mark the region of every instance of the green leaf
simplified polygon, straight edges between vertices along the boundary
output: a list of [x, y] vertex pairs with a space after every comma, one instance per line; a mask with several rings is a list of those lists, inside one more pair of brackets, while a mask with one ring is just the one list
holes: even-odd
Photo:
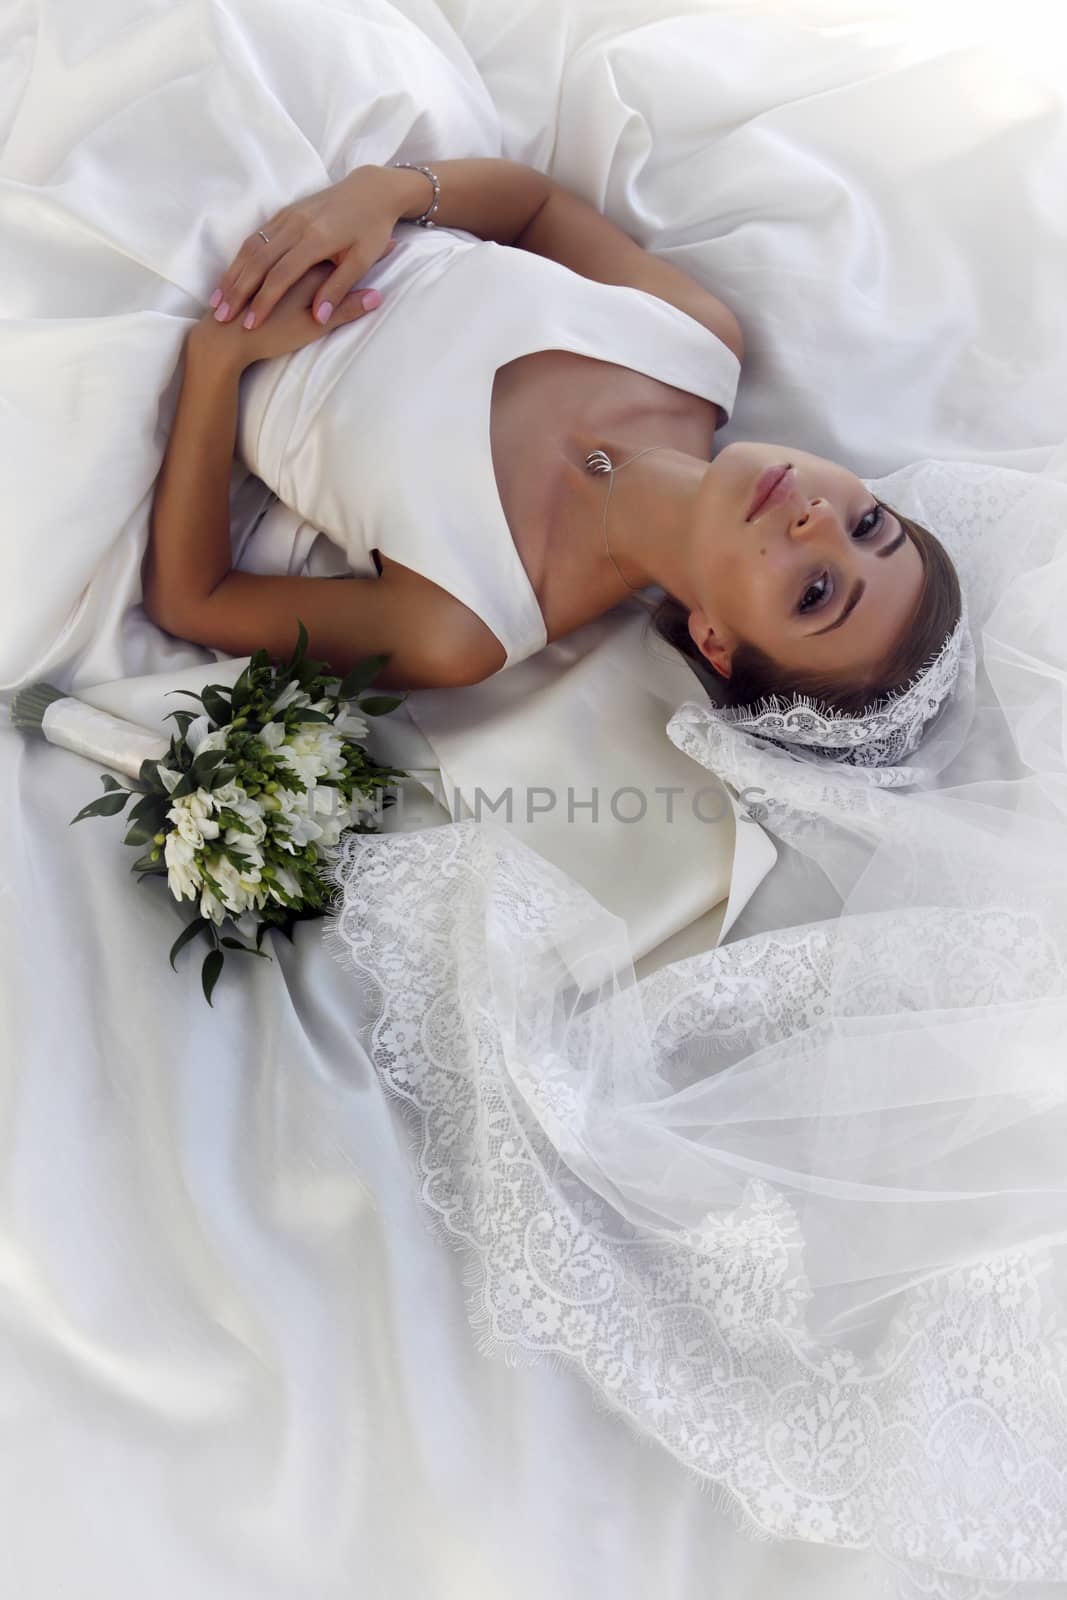
[[358, 708], [359, 712], [369, 716], [380, 716], [392, 711], [403, 702], [406, 696], [372, 696], [359, 702]]
[[124, 790], [108, 793], [86, 806], [72, 819], [70, 825], [87, 817], [96, 816], [111, 816], [120, 813], [124, 808], [129, 798], [129, 793]]
[[332, 724], [336, 718], [326, 713], [307, 708], [294, 713], [294, 720], [298, 717], [299, 722], [320, 722]]
[[185, 945], [193, 939], [199, 933], [206, 928], [210, 919], [201, 915], [196, 917], [189, 923], [175, 942], [170, 951], [170, 962], [172, 969], [176, 971], [175, 963], [175, 957]]
[[306, 659], [300, 662], [296, 675], [300, 688], [306, 691], [313, 682], [321, 676], [320, 668], [323, 664], [310, 659]]
[[228, 759], [230, 753], [223, 747], [209, 750], [203, 752], [195, 758], [190, 768], [188, 776], [192, 779], [195, 788], [205, 784], [215, 769]]
[[213, 949], [205, 958], [202, 968], [202, 984], [205, 996], [209, 1005], [213, 1005], [211, 995], [222, 969], [225, 957], [220, 949]]
[[290, 667], [296, 667], [306, 654], [309, 638], [306, 628], [302, 620], [298, 618], [298, 641], [289, 663]]
[[206, 787], [211, 790], [221, 787], [235, 777], [236, 771], [236, 766], [219, 766], [210, 776]]
[[102, 784], [105, 790], [112, 791], [118, 790], [122, 787], [113, 776], [106, 774], [100, 775]]
[[271, 663], [271, 659], [269, 654], [265, 648], [259, 648], [251, 655], [250, 662], [251, 667], [255, 669], [260, 669], [269, 667]]
[[378, 676], [389, 659], [388, 653], [379, 653], [371, 656], [357, 663], [341, 681], [338, 691], [339, 699], [352, 699]]
[[155, 784], [158, 789], [162, 789], [163, 785], [158, 773], [159, 759], [147, 758], [140, 765], [138, 776], [142, 784], [147, 785]]
[[190, 794], [199, 786], [193, 778], [191, 771], [184, 773], [171, 792], [170, 797], [171, 801]]
[[242, 672], [234, 684], [231, 691], [231, 704], [235, 711], [247, 703], [251, 694], [251, 661]]
[[149, 826], [142, 822], [134, 822], [123, 839], [124, 844], [132, 846], [146, 844], [154, 840], [154, 835], [158, 830], [153, 826]]
[[219, 726], [226, 726], [230, 721], [233, 713], [230, 700], [222, 694], [216, 686], [206, 686], [203, 692], [203, 703], [205, 711]]
[[177, 689], [172, 691], [167, 692], [168, 696], [171, 694], [181, 694], [188, 695], [195, 700], [203, 702], [201, 694], [195, 692], [187, 689]]
[[130, 821], [151, 820], [156, 822], [153, 832], [160, 831], [162, 823], [169, 808], [169, 795], [165, 797], [151, 793], [142, 797], [131, 809], [129, 816]]
[[232, 949], [268, 960], [273, 959], [258, 949], [253, 949], [230, 937], [222, 937], [221, 944]]

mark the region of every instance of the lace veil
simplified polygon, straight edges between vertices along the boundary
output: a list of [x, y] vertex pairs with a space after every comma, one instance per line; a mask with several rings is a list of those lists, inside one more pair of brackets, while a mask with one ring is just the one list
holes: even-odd
[[700, 1478], [753, 1538], [809, 1540], [877, 1552], [887, 1592], [911, 1596], [1037, 1595], [1067, 1578], [1067, 499], [1067, 442], [1038, 474], [981, 464], [922, 462], [870, 484], [880, 498], [932, 528], [958, 564], [968, 609], [954, 698], [914, 754], [896, 767], [860, 768], [801, 760], [718, 719], [696, 698], [679, 707], [667, 727], [674, 743], [734, 788], [779, 845], [781, 857], [726, 944], [635, 980], [624, 926], [558, 870], [492, 823], [349, 839], [341, 856], [326, 946], [357, 980], [362, 1043], [409, 1116], [431, 1224], [468, 1255], [471, 1319], [484, 1352], [578, 1364], [598, 1401]]

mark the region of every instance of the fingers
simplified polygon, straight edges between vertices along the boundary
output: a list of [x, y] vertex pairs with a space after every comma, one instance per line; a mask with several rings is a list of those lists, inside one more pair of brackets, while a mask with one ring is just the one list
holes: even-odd
[[[272, 220], [263, 225], [266, 241], [258, 231], [246, 237], [230, 266], [219, 281], [212, 303], [216, 306], [215, 316], [217, 321], [232, 321], [244, 307], [249, 297], [263, 286], [267, 273], [289, 253], [292, 244], [291, 231], [283, 220]], [[290, 284], [278, 285], [276, 300]]]
[[340, 306], [333, 311], [329, 323], [330, 327], [339, 320], [352, 321], [375, 310], [381, 305], [383, 298], [377, 289], [362, 289], [355, 287], [344, 296]]
[[[271, 233], [269, 224], [264, 230], [268, 235], [268, 244], [257, 234], [246, 239], [231, 266], [223, 276], [211, 298], [216, 320], [229, 323], [240, 315], [250, 300], [242, 321], [245, 328], [261, 326], [283, 296], [314, 265], [321, 263], [314, 241], [305, 234], [301, 241], [303, 250], [294, 245], [287, 246], [287, 233], [283, 222], [272, 225], [279, 231]], [[352, 284], [352, 262], [348, 252], [341, 252], [341, 263], [332, 257], [332, 265], [337, 269], [322, 280], [316, 291], [312, 309], [314, 315], [326, 301], [332, 306], [343, 302]], [[394, 237], [376, 260], [381, 262], [392, 253], [398, 242]]]
[[[367, 269], [354, 275], [351, 262], [347, 261], [324, 281], [315, 292], [311, 309], [316, 320], [324, 324], [329, 318], [335, 305], [343, 303], [348, 295], [353, 292], [353, 277], [363, 277]], [[372, 265], [376, 264], [392, 253], [398, 242], [392, 238], [382, 253]], [[373, 294], [377, 291], [366, 291]]]

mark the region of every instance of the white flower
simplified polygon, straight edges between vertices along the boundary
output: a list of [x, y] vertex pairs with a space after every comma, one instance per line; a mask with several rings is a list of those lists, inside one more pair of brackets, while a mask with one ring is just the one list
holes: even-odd
[[270, 749], [275, 751], [282, 745], [285, 739], [285, 731], [284, 724], [272, 721], [265, 724], [256, 737]]
[[282, 867], [275, 867], [275, 878], [272, 882], [270, 891], [273, 897], [281, 902], [281, 896], [274, 893], [274, 885], [277, 884], [283, 892], [293, 898], [299, 897], [301, 892], [299, 883], [295, 875]]
[[182, 777], [181, 773], [161, 763], [156, 768], [168, 794], [172, 792]]
[[279, 791], [278, 798], [281, 803], [280, 815], [290, 830], [289, 837], [279, 842], [293, 853], [319, 838], [322, 831], [310, 813], [308, 805], [308, 795], [283, 789]]
[[335, 729], [346, 738], [358, 741], [364, 740], [368, 732], [368, 725], [366, 719], [352, 712], [346, 712], [334, 725]]
[[246, 792], [233, 778], [225, 783], [210, 791], [216, 807], [226, 806], [238, 811], [248, 799]]
[[178, 833], [168, 832], [164, 849], [164, 856], [168, 870], [168, 884], [176, 900], [194, 899], [202, 887], [200, 873], [194, 861], [194, 849], [192, 844]]
[[326, 770], [326, 763], [323, 751], [322, 725], [314, 725], [295, 730], [286, 743], [284, 754], [286, 759], [292, 763], [303, 777], [305, 770], [311, 771], [314, 776], [322, 775]]
[[227, 914], [226, 909], [208, 887], [204, 887], [200, 902], [200, 915], [210, 918], [217, 926], [221, 924]]
[[231, 824], [227, 827], [223, 842], [247, 848], [262, 841], [267, 831], [261, 806], [244, 791], [233, 779], [210, 792], [217, 809], [225, 808], [238, 814], [246, 825], [243, 829]]
[[203, 790], [198, 790], [174, 800], [167, 814], [168, 819], [174, 822], [180, 835], [193, 847], [200, 848], [206, 841], [217, 837], [220, 830], [212, 815], [212, 802], [210, 794]]
[[301, 689], [299, 683], [293, 679], [273, 703], [270, 709], [271, 718], [291, 705], [300, 701], [305, 705], [309, 703], [308, 698]]
[[211, 874], [222, 890], [222, 898], [227, 910], [236, 913], [242, 913], [259, 904], [261, 874], [258, 866], [251, 866], [239, 869], [225, 855], [211, 864]]
[[283, 751], [286, 760], [295, 768], [306, 783], [311, 783], [323, 776], [339, 778], [345, 771], [341, 739], [334, 729], [323, 724], [300, 728], [290, 737]]
[[194, 755], [197, 753], [200, 743], [207, 735], [211, 719], [205, 714], [201, 714], [188, 725], [185, 735], [185, 742]]
[[194, 719], [188, 726], [185, 737], [186, 743], [195, 756], [204, 751], [223, 747], [227, 741], [228, 728], [221, 728], [209, 733], [208, 730], [212, 719], [205, 713]]
[[258, 844], [254, 842], [250, 842], [247, 835], [238, 834], [236, 838], [229, 842], [233, 844], [235, 852], [241, 856], [245, 864], [239, 868], [244, 877], [257, 882], [265, 860]]
[[[224, 843], [235, 846], [244, 851], [254, 851], [266, 836], [267, 827], [262, 815], [257, 812], [252, 815], [243, 807], [241, 813], [245, 826], [241, 828], [232, 825], [227, 828], [224, 837]], [[249, 807], [254, 803], [249, 801]]]
[[352, 821], [352, 807], [345, 802], [339, 791], [333, 788], [317, 787], [312, 794], [313, 810], [320, 829], [319, 842], [322, 847], [331, 848], [337, 845], [342, 831]]

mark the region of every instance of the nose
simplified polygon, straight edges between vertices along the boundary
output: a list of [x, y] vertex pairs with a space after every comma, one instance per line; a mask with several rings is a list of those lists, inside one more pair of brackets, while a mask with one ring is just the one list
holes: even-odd
[[809, 542], [822, 536], [835, 537], [832, 531], [835, 521], [834, 512], [829, 502], [819, 496], [809, 500], [801, 492], [800, 499], [800, 508], [789, 523], [789, 534], [792, 539]]

